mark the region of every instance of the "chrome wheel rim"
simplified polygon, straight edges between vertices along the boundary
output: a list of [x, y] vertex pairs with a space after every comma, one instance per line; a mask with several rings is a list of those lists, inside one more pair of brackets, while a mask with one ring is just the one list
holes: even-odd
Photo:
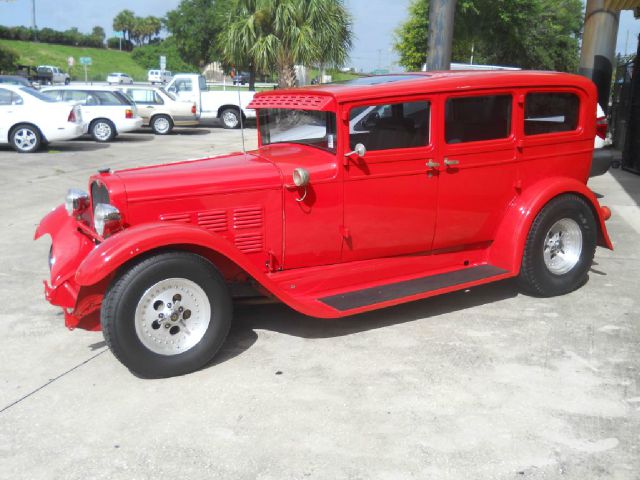
[[580, 259], [583, 243], [582, 232], [578, 223], [574, 220], [569, 218], [565, 218], [555, 222], [546, 234], [543, 247], [543, 254], [545, 265], [550, 272], [556, 275], [561, 275], [566, 273], [573, 269]]
[[155, 284], [145, 291], [138, 303], [135, 313], [135, 330], [138, 338], [145, 347], [154, 353], [167, 356], [177, 355], [185, 352], [196, 346], [203, 338], [208, 328], [211, 317], [211, 305], [208, 297], [202, 288], [193, 281], [183, 278], [169, 278]]
[[225, 125], [231, 128], [235, 128], [239, 123], [238, 117], [235, 113], [230, 111], [227, 111], [222, 114], [223, 121]]
[[37, 142], [37, 137], [34, 131], [30, 129], [26, 128], [21, 128], [16, 131], [14, 136], [14, 140], [15, 146], [19, 149], [23, 151], [28, 151], [34, 148]]
[[94, 127], [94, 134], [97, 139], [104, 141], [109, 139], [111, 135], [112, 131], [111, 127], [107, 123], [103, 122], [98, 122]]
[[164, 117], [161, 117], [155, 120], [154, 121], [154, 127], [157, 132], [161, 133], [165, 133], [169, 130], [170, 124], [168, 120]]

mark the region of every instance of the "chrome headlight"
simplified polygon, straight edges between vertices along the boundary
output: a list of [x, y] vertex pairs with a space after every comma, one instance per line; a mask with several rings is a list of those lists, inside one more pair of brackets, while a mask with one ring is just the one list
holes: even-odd
[[121, 227], [121, 215], [117, 208], [109, 204], [100, 203], [95, 206], [94, 213], [94, 227], [96, 231], [101, 237], [105, 237], [105, 233], [109, 234], [120, 229]]
[[90, 202], [88, 193], [76, 188], [69, 189], [65, 198], [65, 207], [69, 215], [78, 215], [84, 210], [89, 207]]

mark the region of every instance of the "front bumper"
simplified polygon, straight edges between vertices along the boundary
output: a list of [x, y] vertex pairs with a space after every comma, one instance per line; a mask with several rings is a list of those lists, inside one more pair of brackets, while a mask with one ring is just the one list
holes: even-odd
[[36, 230], [35, 240], [48, 233], [52, 240], [50, 265], [51, 269], [49, 281], [45, 280], [44, 285], [45, 297], [49, 303], [62, 308], [65, 316], [65, 324], [69, 329], [82, 328], [93, 330], [100, 329], [97, 314], [101, 304], [102, 296], [101, 291], [94, 289], [81, 288], [75, 280], [75, 274], [79, 266], [89, 253], [95, 248], [96, 240], [83, 231], [83, 226], [76, 219], [69, 216], [65, 209], [64, 205], [60, 205], [42, 219]]

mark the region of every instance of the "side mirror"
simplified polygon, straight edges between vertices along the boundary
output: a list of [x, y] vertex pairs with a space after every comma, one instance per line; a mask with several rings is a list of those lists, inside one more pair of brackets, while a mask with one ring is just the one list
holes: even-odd
[[355, 145], [355, 149], [351, 152], [345, 153], [345, 156], [348, 157], [352, 156], [353, 154], [357, 154], [358, 157], [361, 158], [366, 154], [366, 147], [361, 143], [359, 143]]
[[304, 188], [304, 193], [301, 198], [296, 198], [296, 202], [300, 202], [304, 201], [307, 195], [307, 188], [306, 188], [310, 181], [310, 175], [307, 169], [299, 168], [294, 169], [292, 176], [295, 187], [300, 188]]

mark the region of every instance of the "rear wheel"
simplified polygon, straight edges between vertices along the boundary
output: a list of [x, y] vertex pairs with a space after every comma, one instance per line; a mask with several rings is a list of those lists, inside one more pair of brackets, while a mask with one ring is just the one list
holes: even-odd
[[240, 113], [238, 109], [232, 108], [225, 108], [220, 114], [220, 118], [224, 127], [228, 129], [234, 129], [240, 127]]
[[530, 230], [522, 261], [519, 283], [524, 290], [535, 295], [547, 297], [567, 293], [576, 289], [585, 282], [594, 257], [597, 240], [597, 225], [593, 212], [585, 199], [576, 195], [563, 195], [552, 200], [543, 208], [534, 221]]
[[13, 148], [19, 153], [31, 153], [37, 151], [40, 146], [42, 140], [42, 136], [39, 130], [34, 125], [23, 124], [15, 127], [12, 131], [10, 137], [10, 142]]
[[155, 115], [151, 120], [150, 125], [155, 134], [161, 135], [165, 135], [171, 132], [173, 128], [173, 123], [170, 117], [166, 115]]
[[215, 267], [198, 255], [185, 252], [168, 252], [148, 258], [135, 264], [110, 286], [104, 298], [101, 311], [101, 322], [105, 340], [116, 357], [133, 372], [143, 377], [154, 378], [168, 377], [185, 374], [201, 368], [210, 362], [223, 343], [229, 331], [232, 313], [232, 303], [224, 280]]
[[106, 119], [95, 119], [91, 124], [90, 128], [90, 132], [95, 141], [102, 142], [109, 142], [115, 137], [116, 133], [116, 128], [110, 120]]

